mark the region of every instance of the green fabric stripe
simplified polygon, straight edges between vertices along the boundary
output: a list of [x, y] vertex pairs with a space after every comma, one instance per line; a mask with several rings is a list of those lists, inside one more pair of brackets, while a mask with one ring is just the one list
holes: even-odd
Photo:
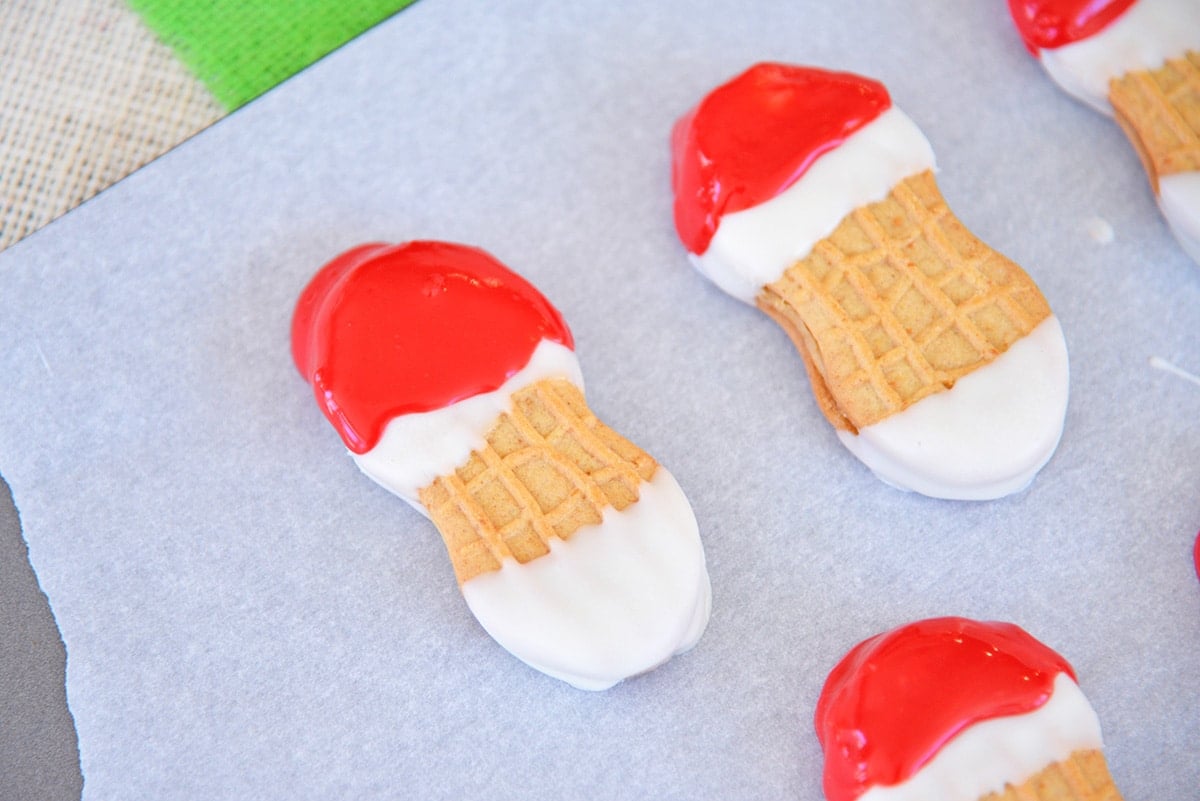
[[415, 0], [206, 0], [128, 0], [130, 6], [230, 111], [241, 106]]

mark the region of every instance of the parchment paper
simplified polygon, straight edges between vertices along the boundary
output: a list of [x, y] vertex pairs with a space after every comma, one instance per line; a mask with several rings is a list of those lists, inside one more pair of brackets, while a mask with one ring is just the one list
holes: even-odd
[[[11, 486], [34, 567], [67, 645], [67, 696], [78, 731], [86, 799], [531, 798], [820, 798], [821, 755], [810, 721], [827, 670], [861, 638], [920, 617], [950, 614], [1015, 621], [1067, 656], [1100, 716], [1112, 771], [1128, 799], [1192, 798], [1200, 782], [1200, 587], [1189, 555], [1200, 521], [1200, 387], [1148, 364], [1152, 356], [1200, 373], [1200, 272], [1168, 234], [1134, 153], [1114, 124], [1058, 92], [1022, 47], [1001, 3], [820, 2], [500, 3], [424, 0], [0, 256], [0, 470]], [[603, 694], [586, 694], [528, 669], [489, 639], [463, 604], [437, 533], [427, 521], [358, 473], [290, 362], [287, 332], [293, 302], [307, 277], [331, 256], [360, 241], [440, 238], [480, 245], [539, 285], [572, 325], [594, 411], [669, 467], [692, 499], [707, 551], [715, 602], [709, 630], [693, 651]], [[947, 201], [974, 232], [1027, 268], [1060, 316], [1072, 354], [1071, 403], [1060, 450], [1026, 493], [988, 504], [939, 502], [887, 488], [842, 448], [812, 401], [800, 361], [786, 337], [767, 317], [721, 293], [689, 268], [671, 226], [668, 143], [670, 124], [712, 86], [765, 58], [845, 69], [880, 78], [933, 144]]]

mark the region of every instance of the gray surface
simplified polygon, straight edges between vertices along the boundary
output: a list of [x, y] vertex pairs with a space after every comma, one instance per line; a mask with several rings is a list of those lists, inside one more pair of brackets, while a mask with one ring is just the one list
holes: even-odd
[[76, 736], [67, 706], [64, 685], [65, 652], [49, 606], [30, 567], [18, 519], [7, 485], [0, 479], [0, 799], [38, 799], [56, 801], [80, 797], [82, 783]]
[[[1200, 783], [1200, 591], [1189, 555], [1200, 517], [1200, 389], [1147, 364], [1155, 354], [1199, 373], [1200, 273], [1169, 238], [1131, 151], [1116, 127], [1058, 93], [1021, 48], [1000, 4], [939, 2], [938, 13], [915, 15], [909, 2], [753, 4], [682, 3], [474, 4], [461, 0], [425, 0], [0, 256], [0, 372], [11, 384], [0, 400], [0, 470], [13, 488], [31, 557], [68, 647], [67, 686], [89, 798], [433, 798], [819, 798], [820, 757], [809, 719], [824, 675], [846, 649], [868, 634], [923, 616], [957, 614], [1016, 621], [1069, 657], [1103, 722], [1113, 774], [1129, 799], [1188, 798]], [[693, 652], [602, 695], [583, 694], [523, 667], [486, 638], [464, 606], [430, 524], [356, 473], [289, 362], [286, 325], [300, 286], [325, 259], [360, 240], [445, 238], [481, 245], [537, 283], [572, 324], [594, 411], [669, 466], [694, 502], [715, 588], [711, 627]], [[1027, 493], [991, 504], [953, 504], [898, 493], [876, 482], [838, 443], [814, 406], [790, 342], [767, 318], [721, 294], [688, 268], [671, 225], [666, 139], [672, 121], [710, 87], [760, 58], [815, 63], [878, 76], [932, 140], [948, 202], [975, 232], [1027, 267], [1062, 320], [1072, 355], [1072, 400], [1061, 449]], [[1112, 224], [1116, 240], [1102, 246], [1087, 233], [1093, 217]]]

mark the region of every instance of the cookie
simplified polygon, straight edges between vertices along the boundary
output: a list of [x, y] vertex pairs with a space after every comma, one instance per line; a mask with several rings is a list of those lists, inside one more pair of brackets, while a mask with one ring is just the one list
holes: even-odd
[[417, 241], [395, 245], [369, 244], [348, 251], [324, 266], [301, 293], [292, 322], [292, 355], [321, 409], [362, 471], [429, 517], [441, 533], [463, 596], [473, 614], [497, 642], [532, 667], [584, 689], [603, 689], [656, 666], [695, 644], [705, 628], [710, 608], [710, 586], [695, 516], [676, 480], [654, 458], [599, 420], [587, 406], [572, 334], [560, 314], [536, 288], [481, 249], [445, 242]]
[[783, 326], [803, 357], [814, 396], [844, 445], [888, 484], [940, 498], [984, 500], [1024, 489], [1050, 458], [1060, 440], [1068, 396], [1068, 360], [1061, 328], [1039, 288], [1023, 269], [979, 240], [954, 216], [936, 186], [932, 147], [911, 119], [894, 106], [883, 84], [854, 74], [763, 62], [714, 90], [675, 124], [672, 137], [675, 227], [696, 269], [732, 296], [759, 307]]
[[853, 648], [830, 672], [817, 703], [814, 722], [825, 756], [823, 783], [827, 801], [902, 801], [925, 798], [954, 801], [1117, 801], [1121, 798], [1106, 764], [1098, 718], [1077, 684], [1073, 668], [1064, 658], [1012, 623], [979, 622], [956, 616], [918, 621], [869, 638]]
[[1050, 76], [1065, 91], [1104, 114], [1115, 117], [1140, 157], [1163, 214], [1184, 250], [1200, 264], [1200, 4], [1188, 0], [1009, 0], [1010, 13], [1025, 43]]

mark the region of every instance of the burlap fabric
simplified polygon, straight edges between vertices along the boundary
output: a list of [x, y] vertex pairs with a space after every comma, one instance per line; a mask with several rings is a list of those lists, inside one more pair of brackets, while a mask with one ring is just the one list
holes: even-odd
[[0, 19], [0, 250], [13, 244], [226, 114], [203, 84], [188, 72], [171, 51], [121, 0], [74, 0], [58, 3], [41, 0], [5, 0]]

